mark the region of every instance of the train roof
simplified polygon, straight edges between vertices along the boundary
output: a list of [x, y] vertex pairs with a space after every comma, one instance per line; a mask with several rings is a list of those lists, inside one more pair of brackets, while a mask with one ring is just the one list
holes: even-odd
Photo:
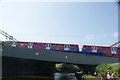
[[39, 42], [32, 42], [20, 41], [6, 41], [9, 42], [16, 42], [29, 43], [36, 43], [41, 44], [39, 43], [44, 44], [52, 44], [65, 45], [71, 45], [78, 46], [78, 44], [68, 44], [56, 43], [51, 43]]
[[[92, 46], [96, 47], [100, 47], [111, 48], [110, 46], [102, 46], [90, 45], [83, 45], [83, 47], [86, 46], [91, 46], [92, 48]], [[112, 48], [119, 48], [120, 48], [120, 47], [113, 47]]]

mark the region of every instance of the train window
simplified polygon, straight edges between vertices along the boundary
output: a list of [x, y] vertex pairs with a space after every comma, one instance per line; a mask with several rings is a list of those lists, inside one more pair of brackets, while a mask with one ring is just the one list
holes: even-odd
[[97, 47], [91, 47], [92, 51], [93, 52], [97, 52]]
[[50, 44], [46, 44], [46, 47], [50, 47], [52, 45]]
[[105, 51], [105, 47], [102, 47], [102, 50]]
[[110, 47], [109, 49], [108, 47], [108, 51], [111, 51]]
[[18, 42], [17, 45], [21, 45], [22, 44]]
[[103, 48], [101, 47], [97, 47], [98, 50], [103, 50]]
[[24, 43], [25, 46], [28, 46], [28, 43]]
[[36, 44], [38, 43], [33, 43], [34, 46], [38, 45]]
[[33, 43], [28, 43], [28, 48], [32, 48], [33, 47]]
[[48, 44], [48, 47], [51, 47], [51, 44]]
[[15, 47], [16, 47], [17, 42], [16, 44], [16, 42], [12, 42], [12, 46]]
[[84, 46], [84, 50], [85, 49], [91, 50], [91, 46]]
[[111, 48], [111, 54], [116, 54], [117, 53], [117, 49], [115, 48]]
[[109, 51], [111, 51], [111, 48], [109, 47], [97, 47], [97, 50]]
[[28, 43], [27, 45], [27, 43], [24, 45], [32, 46], [34, 44], [32, 43]]
[[111, 48], [112, 51], [115, 51], [113, 49], [115, 48]]
[[64, 45], [64, 48], [66, 48], [66, 45]]
[[78, 48], [78, 46], [75, 46], [75, 48]]
[[59, 45], [60, 48], [64, 48], [64, 45]]
[[23, 46], [26, 44], [22, 43], [19, 45]]
[[57, 43], [56, 45], [55, 43], [55, 47], [58, 47]]
[[79, 47], [72, 45], [71, 44], [70, 48], [75, 49], [77, 49]]
[[116, 51], [118, 49], [114, 48], [110, 48], [113, 50], [111, 51]]
[[16, 45], [16, 42], [12, 42], [12, 45]]
[[97, 47], [92, 47], [91, 46], [92, 50], [97, 50]]
[[46, 49], [50, 50], [50, 48], [52, 44], [45, 44], [46, 48]]
[[64, 45], [64, 48], [70, 48], [70, 45]]
[[52, 47], [56, 47], [56, 45], [54, 44], [52, 44]]
[[76, 47], [72, 45], [69, 47], [73, 49]]
[[33, 43], [30, 43], [30, 45], [33, 45]]
[[111, 51], [111, 48], [102, 47], [104, 48], [101, 50], [106, 51]]
[[120, 48], [117, 48], [117, 51], [120, 52]]
[[64, 45], [64, 50], [69, 51], [70, 49], [70, 45]]
[[17, 45], [21, 46], [25, 46], [29, 44], [25, 43], [17, 43]]
[[55, 47], [59, 47], [59, 45], [57, 43]]
[[102, 50], [105, 51], [105, 47], [102, 47]]

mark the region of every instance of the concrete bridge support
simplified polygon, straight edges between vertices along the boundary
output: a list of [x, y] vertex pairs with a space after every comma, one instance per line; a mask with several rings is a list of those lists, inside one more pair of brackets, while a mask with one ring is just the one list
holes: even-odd
[[2, 77], [10, 77], [25, 76], [52, 76], [54, 72], [54, 70], [55, 64], [51, 62], [39, 61], [27, 59], [12, 58], [10, 57], [3, 57], [2, 64], [3, 68], [2, 66]]
[[93, 74], [95, 71], [95, 67], [96, 69], [97, 65], [78, 65], [81, 69], [82, 67], [83, 72], [86, 74]]
[[118, 58], [112, 57], [104, 57], [98, 56], [86, 55], [81, 52], [80, 53], [68, 52], [55, 51], [45, 50], [34, 49], [24, 48], [15, 47], [5, 46], [1, 46], [0, 44], [0, 54], [2, 54], [1, 62], [2, 64], [2, 75], [3, 77], [8, 76], [31, 76], [33, 75], [37, 76], [41, 75], [42, 76], [53, 75], [55, 64], [56, 63], [64, 63], [77, 64], [84, 68], [85, 73], [89, 73], [86, 71], [94, 72], [94, 67], [95, 69], [96, 65], [108, 63], [114, 63], [118, 62]]

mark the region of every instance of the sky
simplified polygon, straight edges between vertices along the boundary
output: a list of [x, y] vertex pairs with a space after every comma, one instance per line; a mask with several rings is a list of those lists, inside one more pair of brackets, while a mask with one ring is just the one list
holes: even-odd
[[[13, 0], [11, 0], [11, 2], [7, 0], [1, 0], [4, 1], [0, 3], [0, 29], [6, 32], [14, 37], [20, 41], [24, 41], [41, 42], [60, 43], [75, 44], [79, 44], [80, 48], [83, 45], [92, 45], [109, 46], [114, 43], [118, 41], [118, 7], [117, 2], [107, 2], [93, 2], [95, 1], [88, 2], [78, 2], [69, 1], [63, 2], [53, 2], [55, 1], [49, 2], [22, 2], [16, 2]], [[0, 40], [5, 40], [5, 36], [0, 35]]]

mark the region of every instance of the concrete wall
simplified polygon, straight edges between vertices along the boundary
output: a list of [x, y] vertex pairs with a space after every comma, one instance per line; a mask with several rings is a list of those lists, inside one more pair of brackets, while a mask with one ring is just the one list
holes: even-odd
[[78, 53], [65, 52], [55, 51], [43, 50], [33, 49], [23, 48], [11, 47], [3, 46], [3, 56], [9, 57], [13, 57], [27, 59], [40, 60], [44, 61], [59, 62], [71, 63], [76, 64], [81, 64], [96, 65], [106, 63], [114, 63], [118, 62], [118, 59], [116, 58], [111, 57], [107, 57], [91, 56], [85, 55]]
[[39, 61], [27, 59], [14, 58], [8, 57], [3, 57], [3, 61], [2, 59], [3, 63], [2, 64], [3, 66], [2, 71], [2, 75], [3, 79], [5, 77], [12, 77], [27, 76], [52, 76], [54, 72], [54, 70], [55, 64], [50, 62]]

